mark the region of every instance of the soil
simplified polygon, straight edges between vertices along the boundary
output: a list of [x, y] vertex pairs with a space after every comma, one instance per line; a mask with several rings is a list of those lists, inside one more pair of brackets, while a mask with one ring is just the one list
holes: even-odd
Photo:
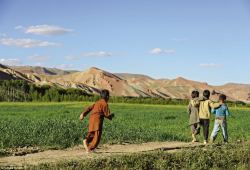
[[[85, 152], [83, 146], [78, 146], [70, 148], [63, 150], [51, 150], [41, 151], [41, 150], [34, 152], [27, 152], [27, 154], [13, 154], [13, 156], [0, 157], [0, 166], [18, 166], [37, 165], [43, 163], [53, 163], [72, 160], [76, 160], [95, 159], [109, 156], [125, 154], [130, 154], [143, 152], [147, 152], [157, 150], [163, 150], [169, 152], [175, 152], [182, 149], [203, 146], [203, 144], [199, 143], [172, 142], [148, 142], [150, 143], [134, 144], [128, 144], [102, 145], [100, 148], [96, 149], [95, 153], [91, 153], [89, 154]], [[22, 153], [26, 153], [23, 150]]]

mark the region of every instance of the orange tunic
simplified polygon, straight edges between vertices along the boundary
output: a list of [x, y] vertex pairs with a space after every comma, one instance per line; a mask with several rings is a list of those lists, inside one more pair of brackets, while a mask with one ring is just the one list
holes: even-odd
[[102, 129], [103, 121], [104, 117], [110, 119], [110, 120], [112, 119], [110, 115], [110, 110], [108, 106], [108, 104], [104, 99], [100, 99], [100, 100], [96, 102], [96, 103], [89, 107], [82, 113], [85, 118], [90, 111], [91, 113], [89, 119], [89, 127], [88, 132], [101, 131], [102, 131]]

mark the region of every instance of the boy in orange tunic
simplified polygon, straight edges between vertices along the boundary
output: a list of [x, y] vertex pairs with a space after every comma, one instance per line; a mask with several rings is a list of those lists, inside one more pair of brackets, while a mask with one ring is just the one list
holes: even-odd
[[94, 151], [95, 147], [96, 149], [100, 141], [102, 133], [102, 129], [104, 117], [110, 120], [114, 117], [114, 114], [110, 114], [110, 111], [108, 106], [109, 96], [109, 91], [107, 90], [102, 90], [100, 96], [101, 94], [101, 99], [91, 106], [88, 107], [85, 111], [81, 113], [80, 118], [81, 121], [86, 117], [89, 112], [91, 112], [89, 119], [89, 124], [88, 133], [86, 137], [83, 141], [84, 148], [85, 148], [87, 153]]

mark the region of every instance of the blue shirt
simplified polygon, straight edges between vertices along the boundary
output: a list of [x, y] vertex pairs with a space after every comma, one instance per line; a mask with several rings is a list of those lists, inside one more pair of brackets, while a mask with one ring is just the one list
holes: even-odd
[[222, 104], [219, 108], [215, 109], [212, 110], [212, 113], [215, 114], [215, 117], [225, 117], [230, 115], [230, 113], [226, 104]]

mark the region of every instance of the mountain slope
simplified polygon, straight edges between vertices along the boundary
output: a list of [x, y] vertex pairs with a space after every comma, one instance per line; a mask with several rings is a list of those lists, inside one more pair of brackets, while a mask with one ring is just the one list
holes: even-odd
[[12, 66], [10, 67], [20, 72], [28, 74], [32, 74], [45, 75], [66, 75], [77, 71], [67, 71], [55, 68], [49, 68], [37, 66]]
[[33, 81], [26, 75], [22, 73], [11, 68], [4, 65], [0, 64], [0, 80], [23, 80], [31, 82]]
[[93, 67], [83, 72], [79, 72], [73, 73], [67, 75], [54, 77], [52, 76], [49, 77], [49, 81], [55, 83], [59, 84], [61, 86], [74, 87], [79, 88], [84, 87], [84, 88], [88, 87], [90, 89], [94, 92], [98, 92], [99, 89], [108, 89], [111, 93], [112, 95], [119, 96], [139, 96], [135, 89], [130, 86], [126, 81], [119, 77], [114, 74]]
[[98, 93], [102, 89], [108, 89], [113, 96], [154, 97], [170, 98], [185, 99], [190, 98], [191, 91], [195, 89], [201, 92], [206, 89], [210, 90], [211, 92], [215, 92], [211, 99], [217, 99], [219, 93], [223, 93], [227, 95], [229, 100], [238, 100], [246, 102], [250, 102], [250, 85], [246, 84], [238, 84], [232, 83], [221, 86], [213, 86], [206, 83], [190, 80], [180, 77], [171, 80], [167, 79], [154, 79], [146, 75], [122, 73], [118, 73], [114, 74], [94, 67], [82, 72], [74, 72], [76, 71], [69, 72], [61, 70], [52, 70], [48, 68], [36, 67], [15, 67], [17, 70], [11, 68], [0, 64], [0, 80], [7, 79], [7, 80], [14, 79], [18, 79], [27, 81], [41, 85], [48, 84], [46, 85], [57, 86], [64, 88], [77, 88], [82, 89], [89, 93]]
[[57, 83], [61, 86], [65, 87], [84, 88], [88, 87], [93, 92], [98, 92], [99, 89], [108, 89], [112, 95], [117, 96], [131, 96], [136, 97], [140, 96], [147, 97], [155, 97], [170, 98], [185, 99], [190, 97], [191, 91], [195, 89], [201, 92], [206, 89], [217, 92], [213, 96], [212, 94], [212, 99], [218, 99], [218, 93], [225, 93], [230, 100], [238, 100], [247, 101], [248, 90], [247, 85], [241, 92], [233, 90], [234, 89], [241, 88], [240, 85], [235, 84], [232, 88], [232, 90], [229, 89], [228, 85], [216, 87], [217, 86], [212, 86], [206, 83], [189, 80], [181, 77], [172, 80], [164, 79], [154, 79], [148, 76], [144, 75], [123, 73], [119, 73], [113, 74], [103, 70], [93, 67], [83, 72], [78, 72], [62, 76], [50, 76], [49, 82]]
[[224, 93], [229, 95], [233, 98], [238, 99], [242, 101], [250, 101], [250, 85], [248, 84], [239, 84], [233, 83], [230, 83], [226, 84], [222, 86], [218, 86], [217, 89], [218, 89]]

